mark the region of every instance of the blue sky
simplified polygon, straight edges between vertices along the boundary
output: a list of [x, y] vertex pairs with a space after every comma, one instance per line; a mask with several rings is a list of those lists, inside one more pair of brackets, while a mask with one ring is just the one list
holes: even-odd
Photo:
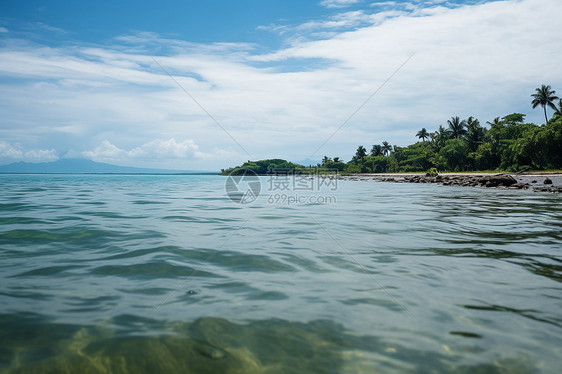
[[540, 124], [542, 112], [530, 108], [530, 94], [540, 84], [549, 84], [561, 94], [562, 31], [558, 25], [562, 2], [558, 0], [458, 1], [278, 0], [253, 0], [231, 1], [210, 0], [206, 1], [160, 1], [155, 5], [134, 1], [69, 2], [65, 1], [3, 1], [0, 5], [0, 165], [18, 161], [39, 162], [74, 156], [129, 166], [215, 170], [251, 159], [278, 157], [292, 160], [319, 159], [324, 155], [349, 160], [359, 144], [369, 147], [385, 140], [400, 146], [416, 142], [415, 133], [424, 126], [431, 132], [452, 116], [476, 116], [483, 122], [514, 112], [527, 113], [527, 120]]

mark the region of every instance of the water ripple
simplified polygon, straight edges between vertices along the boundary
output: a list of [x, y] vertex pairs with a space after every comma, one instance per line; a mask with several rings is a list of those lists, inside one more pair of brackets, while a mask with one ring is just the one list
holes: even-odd
[[248, 206], [236, 205], [225, 196], [222, 176], [22, 176], [0, 176], [0, 304], [0, 372], [83, 372], [88, 368], [102, 372], [236, 372], [263, 373], [294, 372], [356, 373], [363, 372], [534, 372], [556, 373], [559, 365], [562, 322], [562, 199], [558, 196], [517, 191], [438, 186], [341, 181], [336, 191], [324, 191], [337, 197], [337, 204], [274, 205], [264, 195]]

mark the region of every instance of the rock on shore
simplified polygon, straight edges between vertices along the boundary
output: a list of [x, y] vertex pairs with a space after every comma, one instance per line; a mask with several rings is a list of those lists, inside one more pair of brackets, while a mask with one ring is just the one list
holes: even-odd
[[405, 176], [395, 175], [389, 176], [379, 175], [375, 176], [371, 175], [360, 175], [354, 175], [342, 176], [343, 179], [356, 180], [365, 180], [370, 179], [388, 182], [405, 183], [434, 183], [449, 186], [456, 186], [513, 189], [527, 189], [535, 191], [558, 193], [562, 192], [562, 186], [557, 186], [548, 183], [541, 186], [534, 186], [523, 181], [518, 181], [512, 175], [506, 174], [478, 175], [473, 175], [467, 174], [427, 176], [423, 175], [403, 175]]

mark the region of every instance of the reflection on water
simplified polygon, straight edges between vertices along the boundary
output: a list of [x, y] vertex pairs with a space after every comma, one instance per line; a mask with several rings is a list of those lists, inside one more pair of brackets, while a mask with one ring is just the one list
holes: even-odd
[[341, 181], [336, 192], [337, 204], [268, 205], [266, 194], [245, 207], [232, 203], [224, 193], [224, 178], [213, 176], [0, 176], [0, 314], [0, 373], [309, 373], [415, 373], [557, 373], [562, 355], [562, 212], [560, 196], [529, 192], [440, 186]]

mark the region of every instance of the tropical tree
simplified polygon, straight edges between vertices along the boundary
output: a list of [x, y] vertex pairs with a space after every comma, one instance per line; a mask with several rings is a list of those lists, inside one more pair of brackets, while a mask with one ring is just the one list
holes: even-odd
[[555, 109], [555, 113], [553, 114], [560, 116], [562, 116], [562, 99], [559, 99], [558, 108]]
[[467, 130], [471, 127], [480, 127], [480, 121], [472, 116], [470, 116], [466, 121]]
[[466, 128], [465, 130], [466, 122], [465, 120], [462, 120], [462, 122], [458, 116], [456, 116], [447, 121], [451, 135], [451, 137], [456, 139], [459, 138], [466, 133]]
[[466, 133], [463, 138], [466, 140], [468, 147], [470, 151], [474, 152], [482, 142], [484, 138], [484, 129], [480, 125], [479, 120], [471, 116], [467, 120], [467, 128]]
[[422, 139], [422, 141], [426, 141], [424, 140], [429, 139], [430, 135], [429, 134], [425, 128], [423, 128], [415, 135], [420, 139]]
[[389, 166], [396, 160], [399, 171], [411, 172], [418, 171], [425, 171], [430, 168], [435, 166], [431, 160], [435, 153], [432, 144], [428, 142], [418, 142], [403, 148], [401, 147], [394, 147], [394, 152], [387, 158], [389, 161]]
[[466, 126], [467, 128], [473, 125], [481, 126], [480, 125], [480, 120], [477, 118], [473, 118], [475, 117], [471, 116], [466, 119]]
[[324, 166], [326, 168], [333, 171], [333, 170], [342, 171], [348, 166], [342, 162], [340, 162], [338, 157], [335, 157], [334, 159], [327, 162]]
[[365, 157], [367, 155], [367, 151], [366, 150], [363, 146], [359, 146], [354, 157], [356, 161], [362, 161]]
[[521, 113], [513, 113], [502, 117], [502, 123], [504, 123], [510, 126], [514, 126], [516, 125], [523, 124], [524, 123], [524, 119], [526, 115]]
[[445, 141], [451, 138], [451, 135], [449, 130], [440, 125], [438, 130], [431, 134], [432, 141], [437, 149], [437, 150], [441, 149], [444, 145]]
[[545, 126], [536, 126], [531, 127], [520, 136], [511, 146], [513, 153], [513, 161], [518, 166], [530, 164], [537, 168], [541, 168], [558, 169], [562, 167], [562, 117], [553, 119]]
[[329, 157], [325, 156], [324, 156], [322, 160], [322, 165], [326, 165], [330, 160], [331, 162], [331, 159]]
[[500, 117], [497, 117], [490, 121], [485, 122], [492, 127], [495, 127], [503, 125], [503, 123], [500, 119]]
[[547, 106], [551, 107], [552, 109], [556, 111], [556, 107], [554, 103], [555, 100], [560, 99], [555, 95], [555, 91], [551, 89], [551, 85], [542, 85], [540, 88], [536, 88], [536, 93], [531, 95], [532, 98], [533, 96], [532, 105], [533, 110], [539, 105], [543, 107], [545, 118], [545, 124], [548, 123], [548, 119], [546, 111]]
[[367, 167], [367, 171], [370, 171], [374, 173], [384, 173], [387, 171], [388, 159], [387, 157], [381, 156], [370, 156], [370, 155], [365, 157], [365, 166]]
[[380, 145], [373, 145], [371, 150], [370, 153], [371, 156], [382, 156], [383, 154], [382, 146]]
[[461, 171], [465, 169], [467, 165], [467, 159], [468, 151], [466, 143], [460, 139], [451, 139], [446, 141], [445, 146], [440, 150], [438, 155], [440, 160], [445, 165], [437, 165], [444, 169], [451, 171]]
[[383, 141], [382, 146], [382, 151], [384, 156], [385, 156], [389, 155], [392, 151], [393, 148], [392, 147], [387, 141]]

